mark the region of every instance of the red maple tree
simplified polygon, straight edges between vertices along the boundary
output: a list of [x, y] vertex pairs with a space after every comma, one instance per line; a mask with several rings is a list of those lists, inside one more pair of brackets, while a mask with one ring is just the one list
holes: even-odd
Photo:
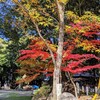
[[[90, 70], [96, 68], [100, 68], [100, 63], [99, 65], [100, 57], [99, 59], [98, 54], [100, 51], [100, 40], [96, 38], [100, 35], [100, 34], [98, 34], [100, 30], [100, 24], [94, 23], [95, 22], [91, 23], [78, 22], [80, 23], [71, 24], [70, 23], [69, 28], [65, 29], [66, 32], [68, 36], [67, 37], [65, 33], [65, 39], [63, 53], [63, 61], [62, 65], [61, 70], [64, 71], [72, 73], [77, 73]], [[53, 75], [53, 63], [51, 57], [51, 56], [47, 47], [45, 44], [45, 42], [40, 38], [35, 37], [31, 42], [28, 47], [30, 49], [26, 50], [21, 50], [20, 53], [21, 54], [18, 60], [17, 61], [21, 63], [22, 67], [24, 65], [20, 70], [18, 70], [19, 73], [23, 73], [20, 71], [24, 70], [25, 72], [22, 74], [27, 74], [29, 79], [29, 76], [33, 78], [31, 78], [32, 80], [35, 78], [42, 73], [48, 72], [47, 76], [48, 75]], [[53, 51], [55, 59], [56, 59], [56, 55], [57, 45], [53, 44], [49, 41], [47, 39], [46, 43], [47, 42], [51, 50]], [[90, 62], [94, 59], [96, 60], [95, 64], [91, 64]], [[26, 80], [20, 80], [22, 81], [17, 81], [19, 82], [23, 82]], [[34, 76], [35, 74], [35, 77], [34, 78], [31, 76]], [[31, 75], [30, 73], [31, 71]], [[31, 66], [33, 67], [30, 67]]]

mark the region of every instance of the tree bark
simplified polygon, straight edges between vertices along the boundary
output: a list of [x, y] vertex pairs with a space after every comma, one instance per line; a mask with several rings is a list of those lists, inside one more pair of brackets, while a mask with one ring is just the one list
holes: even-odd
[[[59, 30], [58, 45], [57, 54], [56, 63], [56, 67], [54, 68], [53, 81], [53, 100], [59, 100], [59, 97], [57, 89], [57, 85], [60, 84], [61, 80], [61, 70], [62, 58], [63, 46], [64, 32], [64, 4], [59, 2], [60, 1], [56, 0], [57, 7], [59, 19]], [[60, 90], [59, 92], [61, 92]]]

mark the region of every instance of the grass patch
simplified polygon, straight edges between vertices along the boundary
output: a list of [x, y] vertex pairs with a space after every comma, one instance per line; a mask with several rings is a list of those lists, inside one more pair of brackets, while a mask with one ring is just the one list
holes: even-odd
[[32, 97], [28, 96], [19, 96], [21, 97], [16, 96], [12, 96], [7, 98], [1, 99], [3, 100], [31, 100]]
[[11, 93], [10, 92], [9, 97], [18, 97], [20, 95], [16, 93]]

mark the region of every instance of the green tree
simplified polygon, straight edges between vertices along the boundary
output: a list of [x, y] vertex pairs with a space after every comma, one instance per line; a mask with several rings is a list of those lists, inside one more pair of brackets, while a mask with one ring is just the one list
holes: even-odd
[[24, 38], [20, 38], [20, 40], [16, 42], [17, 41], [10, 41], [12, 40], [7, 41], [9, 40], [5, 40], [1, 38], [0, 39], [0, 76], [3, 76], [1, 77], [0, 78], [2, 78], [1, 82], [2, 81], [9, 81], [11, 83], [15, 80], [16, 76], [16, 74], [14, 73], [18, 67], [17, 63], [16, 62], [17, 56], [18, 58], [19, 52], [17, 52], [21, 49], [23, 49], [26, 45], [27, 47], [28, 40], [27, 36], [24, 40]]
[[[2, 48], [0, 52], [1, 52], [0, 55], [1, 55], [0, 64], [2, 71], [4, 77], [5, 75], [6, 79], [6, 80], [10, 80], [8, 79], [9, 75], [12, 76], [9, 74], [14, 74], [15, 71], [18, 66], [17, 66], [16, 62], [15, 62], [19, 54], [18, 50], [19, 52], [19, 50], [24, 48], [24, 50], [30, 40], [31, 37], [33, 37], [28, 34], [26, 36], [24, 28], [20, 27], [18, 27], [18, 25], [22, 26], [17, 22], [21, 22], [22, 25], [22, 23], [25, 24], [22, 22], [21, 21], [19, 14], [12, 9], [12, 7], [15, 5], [11, 3], [11, 2], [10, 0], [10, 5], [8, 1], [9, 0], [5, 0], [3, 1], [0, 2], [1, 6], [0, 13], [0, 34], [1, 48]], [[12, 82], [13, 80], [14, 79], [10, 79]], [[3, 78], [4, 80], [5, 82], [5, 78]], [[28, 32], [27, 30], [26, 34]], [[16, 25], [14, 24], [17, 23]]]
[[4, 40], [1, 38], [0, 39], [0, 66], [1, 66], [7, 63], [7, 58], [6, 60], [7, 56], [7, 49], [8, 43]]

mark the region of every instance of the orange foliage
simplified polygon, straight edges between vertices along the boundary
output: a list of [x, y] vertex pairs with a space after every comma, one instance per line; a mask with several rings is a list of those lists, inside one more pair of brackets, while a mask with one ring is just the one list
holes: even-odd
[[36, 74], [31, 76], [27, 76], [26, 78], [21, 78], [20, 80], [16, 81], [16, 84], [19, 84], [25, 82], [30, 82], [35, 79], [41, 74], [39, 73]]

